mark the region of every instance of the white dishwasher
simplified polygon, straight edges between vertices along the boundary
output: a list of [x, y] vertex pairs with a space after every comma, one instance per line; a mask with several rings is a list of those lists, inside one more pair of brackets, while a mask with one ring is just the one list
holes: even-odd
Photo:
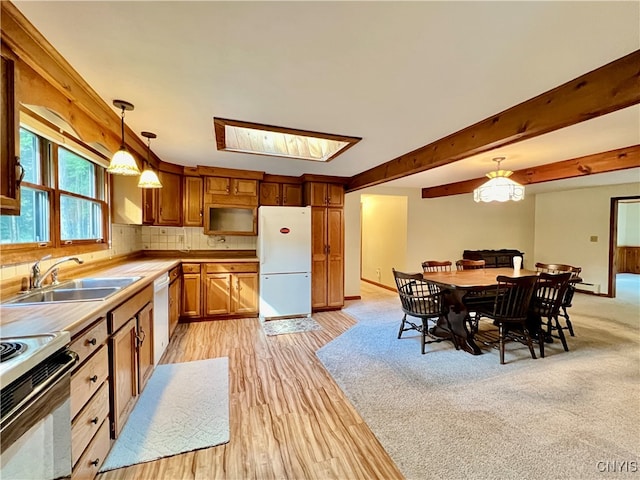
[[154, 344], [154, 364], [157, 365], [168, 345], [169, 339], [169, 275], [166, 273], [154, 280], [154, 326], [153, 330]]

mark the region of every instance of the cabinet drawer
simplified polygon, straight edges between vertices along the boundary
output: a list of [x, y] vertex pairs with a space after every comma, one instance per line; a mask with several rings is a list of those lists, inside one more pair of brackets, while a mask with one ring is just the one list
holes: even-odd
[[72, 466], [76, 463], [87, 446], [100, 427], [102, 423], [108, 415], [109, 411], [109, 395], [108, 382], [105, 382], [72, 422]]
[[145, 305], [153, 300], [153, 285], [149, 285], [149, 286], [109, 313], [109, 333], [114, 333], [127, 323], [128, 320], [136, 315]]
[[170, 270], [169, 275], [169, 281], [172, 282], [177, 279], [180, 275], [180, 271], [181, 267], [179, 266], [177, 266]]
[[200, 264], [182, 264], [182, 269], [183, 273], [200, 273]]
[[212, 263], [203, 265], [206, 273], [257, 273], [258, 269], [258, 263], [252, 262], [247, 262], [245, 263]]
[[96, 435], [95, 435], [87, 448], [76, 464], [71, 477], [72, 480], [93, 480], [105, 459], [111, 447], [111, 442], [109, 434], [109, 421], [105, 420], [100, 427]]
[[79, 357], [78, 366], [81, 364], [104, 344], [107, 338], [107, 325], [106, 320], [104, 317], [79, 336], [72, 341], [70, 348], [73, 352], [77, 353]]
[[101, 346], [94, 356], [87, 360], [84, 365], [74, 372], [71, 381], [71, 418], [73, 419], [106, 379], [107, 379], [109, 367], [108, 362], [108, 350], [106, 346]]

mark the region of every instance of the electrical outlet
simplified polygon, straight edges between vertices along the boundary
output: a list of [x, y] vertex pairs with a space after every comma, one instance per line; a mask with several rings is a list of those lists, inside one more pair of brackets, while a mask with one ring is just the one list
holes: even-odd
[[167, 233], [166, 229], [161, 229], [160, 232], [160, 234], [165, 235]]

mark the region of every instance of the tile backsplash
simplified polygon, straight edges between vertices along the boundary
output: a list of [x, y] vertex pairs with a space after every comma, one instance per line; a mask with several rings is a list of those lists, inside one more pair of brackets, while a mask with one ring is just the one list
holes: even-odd
[[257, 246], [257, 236], [205, 235], [201, 227], [174, 227], [142, 226], [141, 234], [142, 250], [176, 250], [186, 252], [193, 250], [255, 250]]
[[[194, 250], [255, 250], [257, 246], [257, 236], [217, 236], [204, 235], [202, 227], [173, 227], [143, 226], [120, 224], [112, 224], [112, 241], [110, 249], [78, 256], [88, 263], [95, 262], [133, 253], [142, 250], [173, 250], [187, 252]], [[0, 282], [20, 277], [29, 277], [31, 267], [34, 261], [24, 263], [0, 265]], [[60, 257], [41, 261], [41, 271], [45, 271]], [[62, 264], [61, 269], [68, 267]]]

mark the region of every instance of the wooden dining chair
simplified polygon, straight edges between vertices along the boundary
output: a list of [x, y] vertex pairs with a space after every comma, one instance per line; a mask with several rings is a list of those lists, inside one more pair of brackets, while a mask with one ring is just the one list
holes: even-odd
[[[557, 337], [561, 340], [564, 350], [568, 352], [568, 347], [563, 329], [559, 324], [558, 318], [562, 303], [571, 278], [572, 272], [567, 272], [554, 274], [543, 272], [539, 274], [531, 304], [531, 313], [539, 323], [539, 331], [537, 332], [540, 352], [540, 356], [544, 359], [544, 347], [546, 336], [553, 336], [553, 330], [557, 331]], [[546, 323], [547, 332], [543, 331]]]
[[566, 325], [564, 326], [558, 323], [558, 328], [562, 328], [568, 330], [571, 336], [575, 336], [572, 324], [567, 309], [572, 306], [572, 302], [576, 288], [576, 284], [581, 282], [580, 274], [583, 268], [565, 264], [548, 264], [539, 262], [535, 264], [536, 271], [547, 273], [559, 273], [570, 272], [571, 274], [569, 285], [565, 291], [558, 314], [559, 317], [563, 317]]
[[[425, 345], [429, 343], [437, 343], [448, 339], [432, 335], [429, 331], [429, 322], [436, 324], [439, 319], [443, 319], [451, 331], [451, 327], [447, 318], [448, 308], [444, 298], [445, 291], [438, 285], [423, 279], [422, 274], [411, 274], [397, 271], [392, 269], [404, 314], [402, 320], [398, 334], [399, 340], [404, 332], [410, 330], [415, 330], [421, 333], [421, 352], [425, 355]], [[420, 322], [413, 322], [408, 317], [418, 318]], [[452, 334], [451, 339], [457, 350], [458, 347]], [[427, 340], [428, 335], [432, 340]]]
[[[532, 359], [536, 359], [535, 353], [528, 325], [528, 320], [531, 300], [536, 286], [537, 276], [508, 277], [501, 275], [497, 277], [498, 286], [494, 289], [495, 299], [491, 307], [479, 306], [479, 314], [493, 320], [494, 324], [498, 326], [498, 347], [500, 351], [500, 364], [504, 364], [505, 348], [505, 340], [513, 340], [525, 344], [529, 347]], [[489, 345], [495, 346], [495, 342], [483, 342]]]
[[461, 259], [456, 261], [456, 267], [458, 271], [464, 270], [481, 269], [485, 269], [485, 260], [477, 260]]
[[423, 272], [451, 272], [452, 262], [450, 261], [441, 261], [430, 260], [422, 262]]

